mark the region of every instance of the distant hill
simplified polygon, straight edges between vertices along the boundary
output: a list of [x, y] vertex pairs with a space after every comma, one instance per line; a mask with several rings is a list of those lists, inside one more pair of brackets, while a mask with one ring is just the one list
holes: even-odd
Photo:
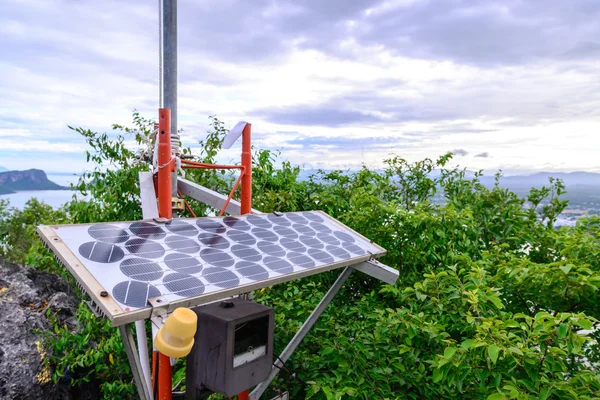
[[[600, 173], [584, 172], [574, 172], [568, 173], [558, 172], [554, 173], [546, 172], [540, 172], [529, 175], [525, 175], [503, 176], [500, 181], [502, 186], [513, 188], [523, 187], [525, 188], [538, 187], [549, 184], [548, 180], [550, 177], [559, 178], [563, 180], [566, 187], [578, 185], [589, 186], [600, 186]], [[309, 176], [318, 172], [318, 169], [305, 169], [300, 171], [299, 180], [308, 180]], [[495, 181], [494, 175], [487, 174], [479, 178], [484, 185], [493, 185]], [[467, 171], [466, 178], [473, 178], [476, 174], [471, 171]], [[431, 173], [432, 176], [439, 176], [440, 172], [436, 170]], [[331, 172], [334, 170], [323, 170], [326, 172]], [[350, 170], [346, 172], [356, 172], [356, 170]], [[381, 170], [376, 171], [381, 172]]]
[[[600, 174], [588, 172], [580, 172], [562, 173], [558, 172], [554, 173], [544, 172], [540, 172], [530, 175], [508, 176], [502, 177], [500, 181], [502, 185], [510, 187], [537, 187], [548, 184], [548, 179], [551, 177], [562, 179], [566, 187], [577, 185], [592, 186], [600, 186]], [[482, 177], [482, 183], [487, 184], [493, 184], [493, 177]]]
[[2, 166], [0, 166], [0, 172], [8, 171], [8, 169]]
[[49, 180], [48, 179], [44, 171], [36, 169], [29, 169], [31, 170], [19, 171], [12, 171], [0, 172], [0, 194], [9, 194], [18, 191], [41, 190], [61, 190], [68, 189]]

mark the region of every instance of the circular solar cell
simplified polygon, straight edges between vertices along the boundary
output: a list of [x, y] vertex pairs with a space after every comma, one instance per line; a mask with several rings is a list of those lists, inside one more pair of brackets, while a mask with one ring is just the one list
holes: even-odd
[[290, 273], [294, 271], [293, 266], [289, 262], [284, 259], [277, 257], [266, 257], [263, 261], [266, 266], [271, 270], [278, 273], [283, 274]]
[[272, 225], [266, 217], [253, 215], [249, 215], [248, 217], [247, 215], [246, 221], [253, 225], [257, 227], [264, 228], [270, 228]]
[[166, 224], [166, 228], [171, 232], [177, 234], [185, 236], [195, 236], [198, 232], [196, 228], [191, 224], [183, 221], [177, 220], [172, 220], [170, 223]]
[[310, 225], [312, 228], [318, 232], [324, 233], [328, 233], [328, 234], [332, 233], [331, 229], [325, 225], [320, 223], [314, 222], [313, 221]]
[[163, 270], [157, 263], [141, 258], [129, 258], [121, 262], [120, 267], [121, 272], [132, 279], [140, 281], [152, 281], [161, 278], [163, 274]]
[[341, 241], [346, 242], [354, 243], [355, 241], [354, 237], [344, 232], [338, 231], [334, 231], [333, 234], [334, 235], [341, 240]]
[[291, 226], [293, 227], [292, 228], [298, 232], [303, 235], [308, 235], [312, 236], [316, 235], [316, 232], [310, 227], [306, 225], [295, 224]]
[[303, 212], [302, 215], [306, 218], [314, 222], [323, 222], [324, 220], [318, 213], [312, 212]]
[[145, 239], [151, 239], [155, 240], [164, 238], [166, 235], [165, 231], [160, 227], [152, 223], [146, 222], [136, 222], [131, 224], [129, 228], [135, 235]]
[[323, 244], [321, 241], [314, 237], [308, 236], [300, 236], [299, 240], [305, 245], [312, 248], [321, 249], [325, 246]]
[[323, 232], [319, 232], [318, 234], [317, 232], [317, 238], [321, 240], [323, 242], [330, 245], [339, 245], [340, 243], [338, 239], [331, 235]]
[[147, 306], [149, 298], [157, 297], [161, 295], [160, 291], [155, 287], [147, 282], [131, 281], [124, 281], [117, 284], [112, 291], [113, 297], [118, 301], [126, 306], [142, 308]]
[[201, 258], [212, 265], [219, 267], [228, 267], [234, 265], [234, 259], [228, 254], [222, 251], [215, 249], [210, 248], [208, 249], [203, 249], [200, 253]]
[[263, 280], [269, 278], [269, 274], [266, 269], [255, 263], [247, 261], [239, 261], [235, 266], [236, 271], [246, 278], [253, 280]]
[[217, 286], [224, 288], [228, 288], [233, 287], [239, 285], [239, 278], [231, 271], [224, 268], [213, 267], [207, 268], [203, 271], [202, 277], [206, 279], [210, 283]]
[[204, 232], [204, 233], [199, 234], [198, 238], [200, 242], [209, 247], [214, 248], [221, 249], [225, 249], [229, 247], [230, 243], [228, 240], [221, 236], [213, 233]]
[[290, 226], [291, 224], [290, 220], [289, 220], [283, 215], [278, 216], [274, 214], [270, 214], [267, 216], [268, 220], [277, 225], [284, 226]]
[[297, 266], [301, 268], [311, 268], [315, 266], [315, 264], [314, 260], [307, 256], [303, 254], [294, 252], [288, 252], [287, 257], [293, 265]]
[[230, 230], [226, 233], [229, 238], [237, 243], [247, 245], [253, 245], [256, 243], [256, 239], [248, 233], [237, 230]]
[[301, 215], [297, 213], [288, 213], [290, 214], [285, 214], [287, 218], [291, 220], [293, 223], [300, 224], [308, 224], [309, 221], [306, 219]]
[[280, 242], [282, 246], [288, 249], [289, 250], [299, 252], [304, 252], [306, 251], [306, 247], [301, 243], [299, 241], [287, 238], [282, 238]]
[[165, 240], [166, 245], [173, 250], [185, 253], [192, 254], [196, 253], [200, 250], [200, 246], [197, 242], [192, 239], [183, 236], [177, 235], [169, 235]]
[[243, 230], [247, 230], [251, 228], [249, 224], [246, 222], [238, 218], [229, 216], [223, 219], [223, 223], [228, 226], [232, 228]]
[[351, 258], [351, 255], [345, 250], [339, 247], [331, 245], [326, 246], [326, 251], [336, 257], [342, 259], [347, 259]]
[[308, 254], [316, 260], [322, 263], [328, 264], [334, 262], [334, 258], [329, 254], [321, 250], [320, 250], [312, 248], [308, 249]]
[[199, 260], [195, 258], [185, 254], [177, 253], [172, 253], [167, 255], [164, 259], [165, 264], [172, 270], [184, 274], [193, 274], [201, 272], [203, 268]]
[[261, 251], [266, 255], [275, 256], [280, 257], [285, 256], [286, 252], [282, 247], [274, 243], [267, 242], [263, 241], [259, 241], [257, 245], [258, 249]]
[[279, 238], [276, 234], [271, 231], [261, 228], [255, 228], [250, 232], [254, 235], [259, 239], [271, 242], [277, 242]]
[[215, 233], [222, 233], [226, 231], [226, 227], [220, 223], [221, 222], [205, 219], [199, 219], [195, 221], [199, 228], [205, 231]]
[[205, 287], [202, 281], [196, 277], [179, 273], [173, 273], [166, 276], [163, 280], [164, 285], [169, 292], [182, 297], [188, 297], [200, 295], [204, 292]]
[[355, 244], [349, 243], [342, 243], [343, 248], [348, 251], [354, 254], [360, 255], [361, 254], [365, 254], [366, 252], [367, 251], [363, 249]]
[[299, 236], [298, 235], [295, 231], [289, 228], [281, 226], [274, 226], [273, 228], [276, 233], [284, 237], [289, 238], [295, 239]]
[[114, 243], [118, 243], [125, 242], [129, 237], [128, 233], [123, 229], [111, 224], [102, 224], [98, 225], [93, 225], [88, 229], [88, 233], [91, 237], [95, 239], [103, 242]]
[[257, 250], [251, 247], [242, 245], [234, 245], [231, 250], [234, 255], [244, 260], [251, 261], [257, 261], [261, 260], [262, 256]]
[[124, 257], [124, 253], [122, 249], [116, 245], [102, 242], [97, 242], [86, 242], [79, 247], [79, 253], [88, 260], [101, 263], [111, 263], [119, 261]]
[[158, 258], [164, 255], [165, 251], [163, 247], [159, 244], [155, 242], [145, 239], [136, 238], [128, 240], [125, 244], [125, 248], [131, 253], [136, 254], [142, 256], [146, 258]]

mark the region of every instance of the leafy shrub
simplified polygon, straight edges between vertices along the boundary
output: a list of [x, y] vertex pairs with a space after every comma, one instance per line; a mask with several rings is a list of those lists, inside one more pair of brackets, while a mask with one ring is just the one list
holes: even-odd
[[[465, 170], [446, 167], [452, 155], [411, 163], [397, 156], [385, 161], [385, 168], [378, 172], [365, 167], [358, 171], [320, 171], [304, 181], [299, 181], [300, 168], [280, 160], [280, 154], [266, 150], [254, 150], [253, 206], [266, 212], [320, 209], [387, 249], [383, 262], [401, 271], [397, 285], [385, 285], [356, 271], [282, 370], [274, 386], [291, 392], [293, 398], [341, 399], [357, 398], [555, 399], [591, 399], [600, 397], [599, 360], [595, 328], [600, 317], [598, 289], [600, 285], [600, 218], [589, 218], [572, 227], [554, 228], [557, 215], [567, 206], [562, 182], [550, 179], [548, 187], [534, 189], [523, 199], [498, 185], [488, 189], [479, 182], [480, 172], [469, 178]], [[21, 213], [0, 202], [1, 251], [33, 266], [50, 271], [63, 271], [34, 239], [32, 224], [129, 220], [140, 218], [137, 174], [148, 168], [125, 143], [131, 138], [144, 147], [154, 123], [134, 113], [134, 128], [115, 126], [118, 135], [99, 134], [77, 127], [89, 144], [88, 156], [94, 167], [74, 188], [91, 196], [85, 201], [75, 200], [60, 211], [32, 201]], [[47, 338], [53, 352], [54, 379], [70, 379], [73, 386], [90, 381], [100, 383], [104, 398], [129, 398], [136, 393], [117, 331], [82, 307], [78, 311], [80, 326], [75, 333], [57, 325]], [[256, 300], [276, 308], [276, 351], [280, 352], [335, 279], [337, 272], [330, 272], [256, 291]], [[195, 170], [187, 172], [186, 178], [223, 193], [230, 191], [235, 173]], [[225, 133], [224, 123], [211, 116], [211, 130], [196, 161], [214, 162]], [[190, 200], [198, 216], [218, 211]], [[183, 377], [183, 362], [175, 367], [176, 378]]]

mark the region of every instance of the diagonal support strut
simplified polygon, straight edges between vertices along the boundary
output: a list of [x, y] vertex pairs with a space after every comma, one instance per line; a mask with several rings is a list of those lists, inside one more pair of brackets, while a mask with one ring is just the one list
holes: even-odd
[[270, 374], [268, 378], [257, 386], [250, 394], [249, 400], [258, 400], [278, 373], [283, 366], [283, 364], [287, 361], [318, 319], [351, 274], [354, 269], [346, 266], [332, 286], [317, 306], [309, 316], [291, 340], [275, 362]]

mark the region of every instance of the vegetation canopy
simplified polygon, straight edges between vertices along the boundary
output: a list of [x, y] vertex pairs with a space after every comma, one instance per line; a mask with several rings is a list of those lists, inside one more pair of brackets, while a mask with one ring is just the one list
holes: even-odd
[[[322, 210], [389, 250], [381, 261], [401, 271], [398, 283], [392, 287], [355, 272], [283, 369], [271, 388], [290, 391], [291, 398], [338, 399], [413, 399], [436, 398], [463, 399], [600, 399], [600, 382], [596, 327], [600, 312], [600, 218], [584, 218], [574, 227], [553, 227], [557, 217], [566, 206], [562, 181], [550, 180], [545, 188], [531, 190], [524, 199], [498, 185], [489, 189], [479, 182], [480, 173], [468, 178], [465, 170], [447, 167], [452, 155], [411, 163], [398, 156], [388, 158], [381, 172], [364, 167], [358, 171], [319, 171], [305, 180], [299, 180], [300, 168], [280, 159], [278, 153], [262, 149], [253, 149], [253, 207], [265, 211]], [[21, 211], [0, 202], [0, 255], [7, 259], [72, 279], [34, 235], [36, 224], [78, 223], [140, 219], [138, 172], [149, 169], [124, 142], [134, 139], [143, 148], [154, 124], [134, 113], [133, 127], [114, 126], [117, 136], [75, 128], [88, 142], [87, 158], [92, 167], [73, 188], [89, 196], [87, 200], [74, 200], [57, 211], [34, 199]], [[136, 392], [119, 334], [106, 320], [98, 320], [84, 304], [77, 311], [79, 326], [75, 331], [55, 323], [53, 332], [46, 333], [54, 380], [95, 387], [103, 398], [135, 398]], [[280, 352], [338, 275], [336, 271], [256, 291], [256, 300], [276, 310], [276, 353]], [[222, 193], [228, 193], [234, 180], [229, 173], [206, 170], [186, 171], [187, 178]], [[211, 116], [211, 131], [202, 142], [197, 161], [214, 162], [225, 133], [223, 122]], [[175, 367], [174, 383], [185, 389], [183, 359]], [[190, 200], [198, 216], [210, 215], [217, 210]]]

